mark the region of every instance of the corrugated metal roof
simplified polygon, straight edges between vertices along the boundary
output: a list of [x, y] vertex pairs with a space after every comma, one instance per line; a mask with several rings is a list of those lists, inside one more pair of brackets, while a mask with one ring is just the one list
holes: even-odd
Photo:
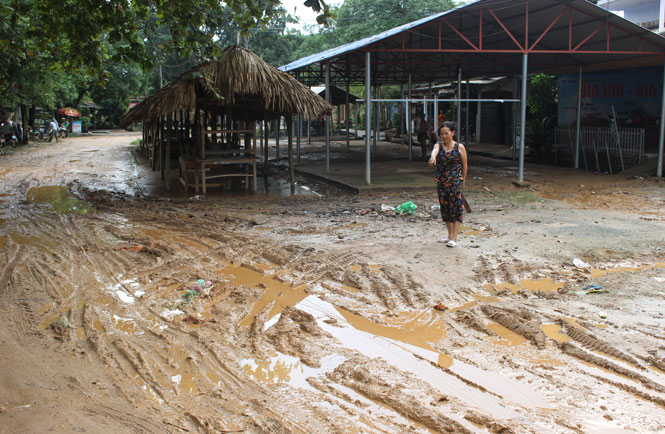
[[286, 72], [299, 69], [305, 66], [327, 60], [372, 44], [379, 41], [389, 38], [402, 32], [413, 28], [470, 5], [483, 0], [476, 0], [476, 1], [459, 6], [455, 8], [408, 23], [369, 37], [343, 45], [302, 58], [281, 67], [279, 69]]
[[[374, 83], [381, 84], [405, 83], [410, 73], [415, 82], [456, 79], [457, 65], [461, 65], [466, 77], [487, 77], [512, 74], [521, 72], [524, 35], [525, 0], [477, 0], [447, 11], [414, 21], [372, 36], [302, 58], [281, 67], [285, 72], [302, 71], [307, 75], [301, 79], [309, 84], [323, 83], [321, 64], [329, 61], [331, 65], [331, 85], [347, 82], [360, 83], [364, 81], [363, 51], [373, 51], [372, 61], [385, 66], [375, 70]], [[592, 3], [584, 0], [529, 0], [528, 42], [529, 70], [556, 73], [565, 72], [583, 65], [586, 70], [607, 70], [662, 65], [665, 52], [665, 38]], [[491, 11], [483, 16], [483, 38], [480, 42], [479, 13], [482, 9]], [[437, 46], [440, 25], [436, 23], [444, 23], [442, 45]], [[401, 49], [400, 34], [408, 34], [405, 49]], [[571, 29], [569, 29], [569, 14], [562, 15], [562, 8], [570, 8]]]

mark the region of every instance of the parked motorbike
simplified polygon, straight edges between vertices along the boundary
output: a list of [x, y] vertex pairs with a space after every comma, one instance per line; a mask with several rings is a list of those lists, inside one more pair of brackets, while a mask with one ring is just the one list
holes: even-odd
[[15, 149], [18, 144], [18, 140], [15, 134], [8, 134], [4, 136], [4, 140], [2, 144], [3, 146], [7, 146], [8, 145]]

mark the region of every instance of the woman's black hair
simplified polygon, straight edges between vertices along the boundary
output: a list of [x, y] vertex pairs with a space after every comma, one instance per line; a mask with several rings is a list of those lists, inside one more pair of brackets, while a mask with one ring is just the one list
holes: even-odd
[[436, 135], [440, 136], [441, 134], [441, 129], [445, 127], [446, 127], [452, 132], [456, 132], [456, 123], [451, 121], [445, 121], [439, 128], [437, 131], [438, 134]]

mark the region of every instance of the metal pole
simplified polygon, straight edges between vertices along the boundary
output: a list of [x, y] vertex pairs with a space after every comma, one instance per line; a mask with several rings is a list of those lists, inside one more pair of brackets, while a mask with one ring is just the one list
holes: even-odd
[[428, 120], [429, 119], [428, 115], [427, 104], [427, 96], [423, 96], [423, 115], [422, 120], [423, 122]]
[[580, 134], [581, 112], [581, 103], [582, 81], [582, 66], [580, 66], [578, 72], [578, 89], [577, 102], [576, 125], [575, 150], [574, 163], [574, 168], [579, 168], [579, 154]]
[[408, 160], [411, 161], [412, 159], [412, 132], [411, 113], [411, 108], [410, 103], [411, 105], [412, 91], [412, 75], [413, 74], [409, 73], [408, 78], [408, 98], [406, 108], [407, 113], [406, 118], [408, 137]]
[[[470, 132], [470, 104], [467, 100], [466, 105], [465, 126], [466, 135], [465, 133], [465, 145], [468, 149], [469, 144]], [[470, 100], [470, 83], [468, 79], [466, 81], [466, 98]]]
[[522, 183], [524, 172], [524, 160], [525, 142], [526, 144], [525, 135], [526, 111], [527, 73], [528, 54], [524, 52], [523, 56], [522, 75], [521, 100], [521, 108], [520, 131], [520, 144], [519, 167], [518, 181]]
[[[429, 113], [427, 101], [425, 99], [424, 104], [424, 111], [425, 119], [431, 124], [432, 124], [432, 120]], [[427, 97], [425, 98], [429, 99], [432, 97], [431, 93], [432, 89], [432, 85], [431, 80], [428, 85], [428, 90]]]
[[[518, 108], [516, 104], [511, 104], [512, 110], [512, 142], [511, 147], [513, 151], [512, 154], [512, 159], [513, 161], [517, 159], [518, 147], [518, 140], [519, 135], [517, 131], [517, 124]], [[515, 77], [513, 84], [513, 97], [516, 97], [518, 93], [518, 81]]]
[[350, 85], [348, 80], [346, 83], [346, 91], [345, 112], [345, 116], [347, 147], [347, 152], [351, 151], [350, 150], [350, 116], [349, 97]]
[[440, 126], [438, 120], [438, 92], [435, 92], [434, 99], [433, 112], [434, 110], [433, 121], [433, 126], [434, 124], [433, 130], [437, 135], [438, 136], [438, 129]]
[[[330, 116], [326, 116], [325, 123], [325, 146], [326, 168], [326, 173], [330, 173]], [[328, 63], [326, 63], [325, 68], [325, 98], [326, 102], [330, 103], [330, 68]]]
[[[403, 102], [404, 101], [400, 102], [399, 111], [400, 133], [400, 137], [404, 137], [405, 135], [405, 113], [404, 104]], [[404, 86], [402, 83], [400, 86], [400, 98], [403, 100], [405, 96], [404, 93]]]
[[661, 108], [660, 127], [659, 142], [658, 155], [657, 170], [656, 174], [659, 178], [663, 176], [663, 154], [665, 138], [665, 66], [664, 64], [662, 93]]
[[[376, 106], [374, 112], [374, 124], [373, 147], [373, 153], [376, 154], [377, 147], [377, 143], [380, 130], [380, 102], [375, 102]], [[374, 99], [380, 99], [380, 86], [374, 86]]]
[[367, 51], [366, 58], [365, 97], [365, 104], [366, 108], [365, 123], [365, 172], [365, 179], [367, 184], [371, 185], [370, 164], [371, 155], [370, 144], [371, 111], [371, 104], [370, 100], [371, 90], [371, 53]]
[[461, 86], [462, 74], [461, 65], [458, 70], [457, 91], [457, 97], [458, 101], [456, 101], [456, 117], [457, 131], [458, 135], [457, 140], [459, 140], [461, 133], [461, 103], [458, 99], [462, 99], [462, 93]]
[[[475, 135], [475, 143], [480, 144], [481, 142], [481, 130], [482, 108], [482, 102], [478, 101], [477, 104], [476, 122]], [[478, 94], [478, 99], [482, 99], [482, 93], [479, 89]], [[510, 104], [512, 109], [513, 104]], [[514, 136], [514, 129], [513, 134]], [[514, 125], [514, 120], [513, 123]], [[514, 144], [514, 139], [513, 142]]]

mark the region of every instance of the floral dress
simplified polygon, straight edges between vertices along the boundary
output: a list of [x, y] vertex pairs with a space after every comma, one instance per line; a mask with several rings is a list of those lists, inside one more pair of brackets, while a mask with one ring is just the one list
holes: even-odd
[[440, 145], [439, 152], [436, 159], [436, 177], [441, 216], [444, 222], [463, 222], [463, 197], [462, 193], [463, 179], [462, 171], [463, 165], [458, 143], [455, 143], [451, 152], [446, 152], [442, 144]]

